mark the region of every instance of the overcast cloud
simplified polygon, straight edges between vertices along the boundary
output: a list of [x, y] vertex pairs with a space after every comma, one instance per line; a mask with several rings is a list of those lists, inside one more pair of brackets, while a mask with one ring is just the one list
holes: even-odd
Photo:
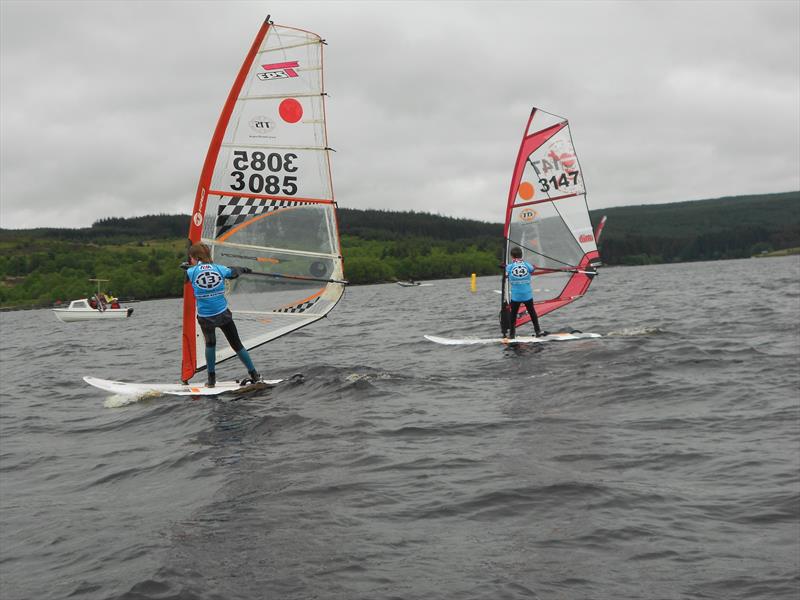
[[189, 213], [212, 131], [236, 73], [264, 17], [269, 13], [276, 23], [315, 31], [329, 42], [325, 52], [328, 124], [336, 197], [341, 207], [424, 211], [497, 222], [502, 220], [514, 159], [532, 105], [569, 118], [587, 184], [590, 208], [669, 202], [800, 189], [800, 4], [797, 0], [742, 2], [178, 2], [49, 2], [1, 0], [0, 227], [86, 227], [99, 218]]

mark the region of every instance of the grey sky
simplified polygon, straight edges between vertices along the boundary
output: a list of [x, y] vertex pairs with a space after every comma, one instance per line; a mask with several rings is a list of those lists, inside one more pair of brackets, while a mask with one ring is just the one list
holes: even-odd
[[585, 174], [590, 208], [669, 202], [800, 189], [800, 4], [797, 0], [742, 2], [215, 2], [49, 2], [1, 0], [2, 58], [0, 77], [0, 227], [85, 227], [102, 217], [189, 212], [210, 138], [233, 79], [264, 17], [269, 13], [276, 23], [315, 31], [329, 42], [325, 55], [328, 123], [336, 197], [341, 207], [423, 211], [496, 222], [502, 219], [514, 160], [531, 106], [570, 118], [575, 145]]

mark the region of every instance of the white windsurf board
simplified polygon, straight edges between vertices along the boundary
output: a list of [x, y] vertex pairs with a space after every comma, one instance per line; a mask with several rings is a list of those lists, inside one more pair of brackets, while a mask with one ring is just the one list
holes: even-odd
[[513, 339], [495, 338], [451, 338], [429, 335], [424, 336], [426, 340], [445, 345], [466, 345], [489, 344], [506, 344], [510, 345], [517, 344], [540, 343], [559, 341], [565, 341], [583, 339], [598, 338], [602, 337], [600, 334], [575, 332], [576, 333], [551, 333], [545, 336], [540, 337], [526, 336], [518, 336]]
[[160, 395], [164, 394], [182, 396], [213, 396], [228, 393], [244, 393], [273, 386], [283, 381], [282, 379], [270, 380], [263, 380], [252, 384], [242, 385], [235, 381], [225, 381], [217, 382], [215, 387], [211, 388], [201, 385], [192, 385], [161, 383], [132, 383], [108, 380], [93, 377], [85, 376], [84, 381], [93, 386], [108, 392], [121, 395], [139, 396], [146, 395]]

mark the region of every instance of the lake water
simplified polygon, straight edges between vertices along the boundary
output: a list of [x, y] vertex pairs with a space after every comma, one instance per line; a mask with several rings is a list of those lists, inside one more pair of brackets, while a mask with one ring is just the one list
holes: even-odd
[[[600, 339], [510, 348], [499, 346], [445, 347], [423, 340], [423, 333], [459, 336], [497, 335], [498, 278], [478, 278], [478, 293], [470, 293], [467, 279], [436, 281], [433, 287], [405, 288], [395, 285], [352, 287], [327, 320], [252, 351], [256, 366], [269, 378], [305, 373], [305, 383], [285, 384], [238, 400], [162, 397], [136, 401], [108, 395], [83, 383], [82, 375], [133, 381], [176, 381], [179, 373], [180, 300], [141, 302], [127, 321], [62, 324], [47, 310], [1, 313], [3, 394], [0, 409], [0, 595], [4, 599], [523, 599], [795, 599], [800, 586], [800, 256], [782, 258], [603, 269], [585, 298], [541, 320], [550, 332], [566, 326], [605, 335]], [[221, 363], [218, 378], [244, 376], [240, 363]]]

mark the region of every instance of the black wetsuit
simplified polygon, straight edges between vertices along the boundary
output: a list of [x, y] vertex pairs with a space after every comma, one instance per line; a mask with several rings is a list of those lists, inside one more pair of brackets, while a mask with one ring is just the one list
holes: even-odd
[[230, 310], [226, 309], [225, 311], [217, 315], [210, 317], [204, 317], [198, 316], [197, 321], [202, 331], [205, 341], [206, 347], [216, 347], [216, 340], [215, 329], [220, 328], [231, 347], [237, 354], [243, 347], [239, 335]]

